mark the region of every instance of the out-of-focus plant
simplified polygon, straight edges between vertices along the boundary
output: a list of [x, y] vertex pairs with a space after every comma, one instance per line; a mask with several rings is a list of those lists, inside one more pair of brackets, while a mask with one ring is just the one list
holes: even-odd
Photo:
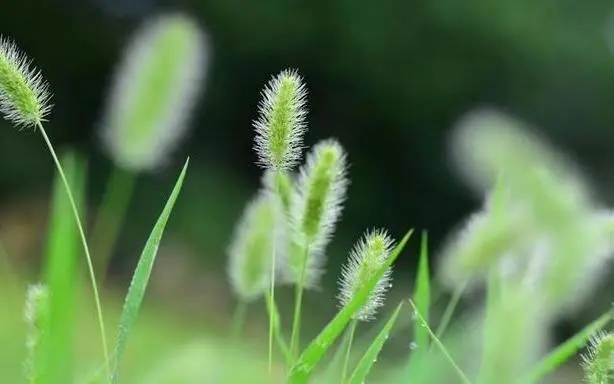
[[[426, 232], [422, 239], [417, 279], [408, 306], [401, 301], [364, 344], [354, 343], [358, 321], [372, 321], [383, 307], [391, 287], [392, 265], [406, 245], [412, 230], [397, 241], [383, 229], [366, 231], [351, 251], [339, 277], [338, 312], [309, 343], [301, 344], [302, 296], [317, 287], [325, 267], [326, 249], [339, 222], [349, 183], [347, 154], [337, 139], [317, 141], [301, 165], [306, 119], [306, 84], [295, 70], [283, 70], [265, 86], [255, 126], [255, 151], [263, 173], [258, 191], [246, 207], [228, 247], [230, 285], [238, 299], [232, 339], [217, 338], [217, 344], [187, 346], [153, 367], [142, 380], [238, 382], [247, 378], [254, 382], [323, 383], [362, 383], [370, 379], [394, 383], [425, 383], [453, 382], [488, 384], [536, 383], [572, 357], [588, 340], [592, 341], [583, 363], [588, 383], [607, 383], [612, 366], [611, 334], [595, 334], [611, 322], [612, 309], [554, 350], [548, 352], [548, 325], [589, 295], [614, 250], [614, 216], [595, 201], [589, 186], [575, 166], [521, 122], [493, 110], [480, 110], [463, 117], [454, 129], [453, 152], [461, 174], [485, 202], [483, 210], [473, 215], [445, 246], [435, 281], [431, 281]], [[75, 376], [71, 364], [57, 364], [58, 356], [70, 359], [68, 317], [75, 305], [71, 290], [78, 232], [85, 254], [94, 294], [104, 353], [101, 371], [93, 374], [105, 382], [118, 383], [121, 364], [143, 300], [162, 236], [187, 173], [187, 161], [144, 247], [121, 310], [113, 356], [108, 353], [103, 316], [93, 265], [78, 208], [84, 196], [84, 163], [69, 155], [60, 163], [42, 124], [49, 111], [47, 85], [11, 41], [0, 40], [0, 112], [18, 126], [34, 127], [41, 133], [55, 163], [59, 179], [53, 201], [45, 284], [30, 287], [26, 301], [27, 342], [26, 377], [31, 383], [67, 382]], [[205, 50], [199, 29], [186, 17], [175, 15], [158, 19], [137, 36], [115, 86], [105, 124], [105, 142], [118, 167], [131, 172], [157, 169], [187, 126], [186, 119], [203, 79]], [[248, 321], [247, 304], [263, 298], [270, 319], [267, 359], [245, 355], [243, 325]], [[376, 363], [399, 318], [410, 319], [413, 341], [400, 363], [379, 371]], [[110, 237], [101, 237], [104, 249], [111, 250], [132, 188], [105, 201], [101, 212], [112, 211], [120, 216], [95, 228], [111, 227]], [[431, 328], [432, 285], [436, 281], [456, 292], [435, 332]], [[294, 285], [295, 300], [289, 344], [275, 297], [275, 290], [285, 284]], [[487, 293], [482, 304], [467, 317], [451, 321], [459, 297], [482, 286]], [[274, 345], [282, 352], [283, 359], [273, 360]], [[336, 354], [328, 365], [324, 358], [337, 346]], [[122, 187], [111, 178], [109, 190]]]
[[96, 267], [104, 272], [123, 223], [131, 198], [138, 172], [154, 172], [165, 165], [170, 155], [188, 132], [196, 103], [203, 90], [209, 63], [210, 50], [207, 38], [200, 25], [190, 15], [175, 13], [161, 15], [146, 20], [137, 28], [125, 49], [124, 55], [117, 67], [109, 92], [106, 109], [100, 124], [100, 137], [106, 151], [114, 164], [92, 232], [92, 245], [96, 251]]

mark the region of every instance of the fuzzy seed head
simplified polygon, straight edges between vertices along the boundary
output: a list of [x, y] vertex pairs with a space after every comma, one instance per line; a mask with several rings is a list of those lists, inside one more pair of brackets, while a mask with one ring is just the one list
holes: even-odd
[[48, 290], [46, 286], [41, 284], [33, 284], [28, 286], [26, 294], [24, 313], [24, 320], [27, 326], [26, 346], [27, 352], [27, 357], [24, 363], [25, 377], [32, 381], [35, 380], [36, 371], [35, 367], [37, 351], [42, 330], [44, 329], [48, 308]]
[[125, 55], [116, 71], [116, 77], [111, 86], [106, 113], [102, 120], [101, 138], [109, 154], [116, 164], [125, 169], [135, 171], [150, 171], [162, 166], [186, 133], [189, 126], [189, 121], [204, 82], [208, 64], [208, 42], [199, 25], [190, 17], [180, 14], [167, 14], [147, 21], [138, 29], [126, 48]]
[[47, 84], [43, 78], [41, 72], [33, 66], [31, 61], [26, 55], [22, 53], [12, 41], [5, 37], [0, 36], [0, 111], [6, 119], [19, 127], [32, 127], [43, 122], [51, 109], [50, 101], [51, 95]]
[[331, 238], [342, 211], [348, 185], [347, 172], [347, 163], [345, 151], [335, 139], [329, 139], [316, 144], [307, 157], [306, 163], [300, 170], [292, 202], [292, 209], [290, 222], [293, 238], [284, 269], [290, 282], [298, 282], [304, 263], [306, 267], [305, 274], [305, 287], [312, 288], [317, 286], [321, 274], [324, 261], [324, 251]]
[[[384, 229], [377, 229], [366, 233], [353, 248], [346, 263], [342, 268], [342, 274], [339, 282], [340, 290], [338, 296], [340, 307], [346, 306], [354, 297], [357, 292], [386, 262], [394, 246], [394, 242]], [[355, 315], [354, 318], [361, 321], [369, 321], [374, 319], [375, 315], [379, 308], [383, 306], [385, 301], [385, 295], [391, 285], [391, 278], [392, 270], [388, 269], [380, 279], [364, 305]]]
[[345, 151], [335, 139], [328, 139], [317, 144], [307, 158], [306, 164], [300, 171], [295, 199], [294, 224], [304, 243], [314, 250], [319, 250], [325, 247], [331, 236], [335, 225], [340, 217], [345, 199], [348, 184], [347, 173], [347, 163]]
[[481, 193], [492, 189], [496, 179], [503, 172], [513, 192], [530, 197], [536, 210], [540, 210], [539, 214], [544, 219], [549, 219], [556, 222], [571, 215], [581, 213], [592, 201], [592, 191], [577, 165], [563, 153], [555, 149], [549, 141], [537, 134], [537, 130], [520, 120], [493, 109], [483, 108], [468, 113], [460, 118], [454, 127], [451, 143], [454, 162], [461, 175], [469, 185]]
[[307, 113], [306, 106], [306, 97], [307, 91], [302, 79], [295, 70], [285, 70], [271, 79], [262, 92], [262, 99], [259, 106], [260, 117], [254, 122], [256, 133], [254, 148], [258, 156], [258, 164], [263, 167], [272, 169], [276, 171], [288, 171], [297, 165], [301, 158], [303, 139], [306, 128], [305, 118]]
[[450, 287], [457, 288], [465, 284], [474, 284], [483, 280], [491, 268], [501, 262], [509, 255], [512, 248], [516, 246], [527, 229], [525, 219], [517, 212], [508, 212], [501, 220], [497, 220], [493, 214], [492, 210], [485, 210], [471, 215], [458, 230], [454, 231], [450, 237], [445, 243], [442, 252], [440, 274], [443, 283]]
[[600, 331], [590, 339], [587, 354], [582, 354], [582, 366], [584, 370], [587, 384], [608, 384], [611, 377], [611, 372], [614, 367], [614, 335]]
[[273, 253], [283, 251], [283, 244], [280, 240], [284, 229], [280, 224], [283, 217], [278, 201], [270, 192], [262, 190], [258, 193], [247, 206], [235, 230], [232, 242], [228, 250], [229, 259], [228, 270], [231, 285], [238, 297], [244, 301], [251, 301], [257, 298], [268, 289], [271, 277], [271, 264]]

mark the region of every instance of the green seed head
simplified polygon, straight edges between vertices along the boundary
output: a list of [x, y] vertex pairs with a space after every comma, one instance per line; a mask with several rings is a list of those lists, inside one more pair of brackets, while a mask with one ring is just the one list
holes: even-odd
[[443, 283], [456, 289], [465, 284], [481, 282], [486, 276], [488, 271], [500, 263], [517, 245], [523, 230], [520, 226], [520, 219], [514, 220], [509, 217], [502, 220], [495, 220], [491, 212], [487, 211], [473, 214], [466, 222], [460, 230], [453, 234], [444, 246], [442, 254], [442, 264], [440, 270], [440, 277]]
[[271, 193], [263, 190], [248, 204], [235, 231], [233, 239], [228, 251], [229, 258], [228, 271], [231, 284], [236, 294], [241, 300], [248, 301], [254, 300], [264, 293], [269, 286], [271, 275], [271, 260], [274, 252], [279, 252], [283, 250], [282, 243], [279, 239], [283, 233], [283, 228], [280, 224], [283, 217], [278, 201]]
[[[339, 281], [340, 290], [338, 296], [340, 306], [343, 307], [349, 303], [354, 297], [357, 292], [386, 262], [394, 246], [394, 242], [388, 235], [385, 230], [372, 230], [365, 234], [363, 238], [356, 244], [342, 270], [342, 275]], [[362, 321], [368, 321], [373, 319], [377, 311], [384, 303], [385, 299], [385, 295], [391, 286], [391, 269], [388, 269], [384, 274], [370, 294], [369, 298], [362, 308], [356, 313], [355, 318]]]
[[505, 176], [508, 188], [516, 195], [526, 198], [541, 220], [556, 224], [583, 213], [592, 204], [592, 193], [585, 179], [575, 164], [554, 148], [546, 139], [539, 136], [534, 129], [517, 119], [491, 109], [481, 109], [469, 113], [461, 118], [454, 128], [452, 145], [455, 164], [466, 181], [481, 194], [492, 190], [496, 180], [501, 174]]
[[305, 106], [306, 102], [306, 88], [297, 72], [293, 70], [285, 70], [271, 79], [262, 93], [262, 99], [259, 106], [260, 116], [254, 123], [256, 134], [254, 148], [258, 156], [258, 163], [263, 167], [279, 171], [291, 170], [300, 161], [304, 134], [306, 130], [305, 118], [307, 113]]
[[208, 64], [208, 43], [199, 25], [190, 17], [182, 14], [166, 14], [147, 21], [138, 29], [127, 47], [125, 55], [116, 71], [116, 76], [110, 90], [106, 114], [103, 119], [101, 133], [103, 142], [108, 152], [117, 165], [125, 169], [136, 171], [152, 171], [162, 165], [187, 132], [191, 115], [203, 85]]
[[340, 218], [346, 194], [348, 182], [346, 175], [347, 164], [345, 151], [336, 140], [329, 139], [316, 144], [307, 157], [306, 164], [301, 168], [292, 200], [292, 208], [290, 222], [293, 239], [285, 263], [284, 269], [290, 282], [298, 282], [300, 277], [302, 266], [305, 265], [305, 286], [309, 288], [317, 286], [324, 261], [324, 251], [334, 231], [336, 224]]
[[583, 364], [582, 364], [585, 374], [585, 379], [588, 384], [606, 384], [610, 382], [611, 373], [614, 368], [614, 335], [604, 332], [600, 332], [591, 338], [587, 354], [582, 354]]
[[51, 96], [47, 84], [44, 80], [40, 71], [33, 67], [30, 60], [20, 51], [14, 43], [7, 38], [0, 36], [0, 111], [6, 119], [12, 122], [19, 127], [32, 127], [43, 122], [51, 109], [50, 100]]
[[45, 329], [48, 315], [48, 302], [49, 296], [47, 287], [41, 284], [28, 285], [26, 296], [24, 315], [24, 319], [27, 326], [27, 336], [26, 341], [27, 357], [24, 363], [25, 375], [32, 383], [38, 380], [36, 376], [37, 372], [36, 366], [39, 347], [39, 342], [41, 338], [41, 332]]

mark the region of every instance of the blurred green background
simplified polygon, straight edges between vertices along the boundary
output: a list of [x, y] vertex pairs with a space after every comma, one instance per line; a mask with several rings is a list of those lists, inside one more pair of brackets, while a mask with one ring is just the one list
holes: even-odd
[[[225, 249], [246, 200], [257, 188], [261, 171], [254, 163], [252, 120], [256, 117], [260, 90], [270, 76], [289, 66], [300, 70], [309, 88], [308, 146], [325, 137], [337, 137], [347, 148], [351, 164], [349, 198], [331, 252], [326, 289], [306, 299], [316, 315], [332, 313], [334, 280], [350, 246], [366, 227], [385, 226], [397, 237], [410, 227], [428, 230], [434, 250], [451, 228], [480, 203], [453, 173], [448, 154], [447, 133], [458, 116], [476, 106], [495, 106], [539, 126], [544, 134], [579, 161], [603, 202], [614, 203], [614, 110], [613, 106], [614, 74], [614, 5], [605, 0], [582, 2], [568, 0], [430, 1], [348, 1], [126, 0], [4, 0], [0, 13], [0, 32], [13, 38], [36, 62], [53, 88], [55, 105], [47, 129], [57, 148], [72, 147], [90, 158], [88, 194], [91, 207], [98, 205], [111, 165], [99, 143], [99, 125], [109, 84], [126, 43], [141, 20], [163, 11], [185, 11], [197, 18], [208, 35], [210, 46], [210, 68], [190, 133], [167, 166], [158, 172], [140, 176], [126, 224], [113, 258], [112, 272], [104, 283], [110, 299], [123, 295], [141, 249], [187, 154], [192, 158], [191, 167], [164, 240], [145, 304], [193, 316], [204, 324], [225, 325], [234, 304], [224, 275]], [[18, 133], [6, 121], [0, 123], [0, 237], [10, 256], [11, 266], [25, 280], [36, 280], [44, 237], [54, 167], [38, 136], [28, 129]], [[403, 284], [411, 281], [418, 248], [415, 238], [398, 264], [395, 278]], [[17, 319], [21, 315], [0, 309], [0, 320]]]

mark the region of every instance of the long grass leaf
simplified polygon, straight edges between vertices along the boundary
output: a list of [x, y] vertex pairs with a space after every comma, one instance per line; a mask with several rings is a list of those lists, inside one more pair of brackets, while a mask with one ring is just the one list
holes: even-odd
[[357, 365], [350, 378], [349, 383], [354, 384], [362, 384], [369, 373], [389, 335], [390, 331], [394, 325], [397, 319], [404, 302], [400, 302], [393, 314], [374, 340], [357, 364]]
[[539, 382], [541, 380], [575, 355], [579, 349], [583, 347], [594, 334], [606, 326], [614, 317], [614, 309], [611, 309], [603, 314], [572, 337], [556, 348], [549, 354], [542, 359], [529, 373], [521, 383], [531, 384]]
[[[420, 250], [420, 256], [417, 275], [414, 290], [413, 300], [419, 312], [423, 314], [425, 322], [429, 323], [429, 316], [431, 295], [430, 288], [430, 280], [428, 260], [428, 238], [425, 230], [422, 234]], [[429, 334], [423, 325], [418, 321], [413, 321], [413, 334], [412, 351], [409, 356], [407, 367], [408, 377], [412, 377], [414, 373], [421, 363], [420, 362], [424, 355], [429, 349]]]
[[[422, 236], [419, 265], [414, 294], [414, 302], [418, 310], [422, 315], [425, 322], [429, 323], [430, 297], [430, 281], [428, 259], [428, 240], [426, 232], [423, 232]], [[418, 322], [414, 322], [414, 342], [419, 346], [421, 350], [426, 350], [429, 343], [429, 335], [425, 328]]]
[[416, 316], [416, 321], [420, 323], [426, 329], [434, 344], [440, 351], [455, 371], [463, 384], [471, 384], [471, 382], [457, 364], [452, 357], [445, 347], [433, 332], [429, 326], [424, 320], [424, 318], [412, 300], [410, 298], [410, 303], [412, 307], [415, 318]]
[[405, 246], [412, 232], [411, 229], [404, 237], [393, 251], [387, 261], [356, 293], [352, 299], [325, 327], [320, 333], [308, 346], [291, 369], [288, 382], [294, 384], [306, 383], [314, 372], [315, 368], [332, 345], [345, 328], [354, 315], [363, 305], [368, 299], [372, 291], [381, 277], [398, 256]]
[[150, 276], [161, 239], [169, 217], [182, 186], [189, 162], [189, 158], [185, 164], [168, 200], [151, 233], [145, 245], [134, 273], [125, 301], [120, 318], [117, 341], [115, 352], [112, 374], [112, 382], [117, 383], [119, 365], [126, 345], [129, 333], [138, 314]]

